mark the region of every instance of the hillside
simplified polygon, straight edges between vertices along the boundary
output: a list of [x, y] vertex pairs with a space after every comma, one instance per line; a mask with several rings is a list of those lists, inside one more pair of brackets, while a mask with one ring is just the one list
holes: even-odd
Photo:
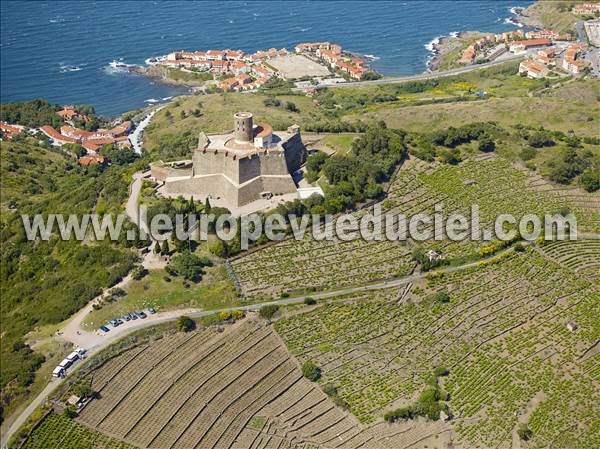
[[0, 382], [2, 389], [2, 418], [7, 417], [33, 391], [42, 387], [47, 380], [57, 351], [63, 352], [67, 349], [51, 346], [33, 352], [25, 343], [26, 334], [38, 327], [56, 324], [64, 320], [98, 294], [101, 290], [114, 284], [130, 270], [137, 258], [136, 254], [124, 246], [107, 242], [86, 244], [54, 238], [45, 243], [26, 241], [20, 214], [78, 213], [118, 211], [127, 193], [127, 185], [117, 167], [93, 174], [77, 166], [70, 157], [55, 149], [38, 145], [33, 139], [27, 142], [1, 142], [0, 149], [2, 171], [0, 185], [2, 193], [2, 268], [1, 305], [2, 361], [0, 373]]
[[[216, 309], [224, 313], [198, 320], [196, 331], [176, 332], [172, 326], [146, 328], [153, 338], [127, 337], [91, 360], [75, 379], [100, 394], [71, 418], [52, 411], [40, 424], [24, 447], [44, 447], [45, 438], [54, 431], [63, 447], [77, 447], [79, 440], [108, 447], [322, 447], [474, 447], [526, 447], [518, 435], [523, 424], [532, 434], [527, 447], [591, 448], [598, 435], [593, 403], [597, 402], [599, 324], [592, 311], [599, 294], [595, 241], [520, 244], [518, 235], [513, 241], [395, 241], [287, 240], [240, 254], [239, 241], [193, 248], [202, 259], [198, 283], [169, 266], [146, 273], [124, 286], [118, 300], [104, 302], [79, 323], [81, 332], [97, 329], [97, 324], [138, 307]], [[100, 292], [120, 280], [138, 262], [138, 253], [124, 242], [26, 242], [19, 213], [114, 213], [123, 210], [132, 174], [152, 161], [188, 158], [196, 145], [199, 132], [230, 130], [232, 113], [244, 109], [279, 129], [298, 123], [310, 149], [324, 149], [309, 156], [305, 172], [323, 187], [326, 197], [278, 205], [278, 212], [366, 214], [365, 206], [379, 203], [383, 211], [398, 214], [430, 213], [441, 203], [445, 214], [461, 213], [470, 219], [470, 205], [479, 204], [483, 228], [490, 229], [497, 214], [509, 212], [515, 215], [575, 212], [580, 232], [600, 234], [598, 80], [540, 81], [517, 76], [514, 62], [503, 66], [437, 80], [321, 90], [311, 98], [282, 89], [258, 93], [195, 95], [178, 98], [159, 111], [144, 136], [147, 153], [132, 163], [84, 169], [62, 152], [29, 138], [21, 142], [2, 142], [2, 384], [5, 417], [45, 385], [51, 367], [70, 347], [45, 346], [62, 322]], [[140, 198], [156, 213], [199, 212], [206, 205], [155, 196], [156, 183], [144, 181]], [[275, 300], [280, 308], [267, 321], [251, 311], [241, 322], [226, 309]], [[170, 241], [168, 255], [175, 260], [191, 247]], [[32, 333], [48, 337], [39, 348], [26, 345]], [[442, 255], [439, 264], [425, 262], [428, 249]], [[66, 397], [55, 396], [52, 403], [60, 413]], [[570, 321], [578, 325], [577, 331], [566, 330]]]
[[582, 1], [537, 1], [524, 10], [519, 18], [520, 21], [526, 25], [552, 29], [561, 33], [568, 32], [575, 34], [575, 23], [582, 18], [571, 13], [571, 8], [578, 3], [585, 3]]

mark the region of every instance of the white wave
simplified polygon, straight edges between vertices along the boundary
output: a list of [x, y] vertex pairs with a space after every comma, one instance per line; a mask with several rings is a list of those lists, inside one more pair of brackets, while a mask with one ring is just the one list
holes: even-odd
[[230, 24], [234, 24], [235, 23], [234, 20], [228, 20], [229, 25]]
[[309, 27], [305, 28], [300, 28], [301, 33], [302, 32], [305, 32], [311, 30], [312, 28], [313, 27]]
[[436, 37], [426, 44], [425, 43], [425, 47], [429, 52], [433, 52], [435, 51], [435, 47], [440, 44], [441, 39], [445, 36], [438, 36]]
[[160, 100], [164, 101], [167, 101], [172, 99], [173, 97], [171, 96], [167, 96], [169, 97], [164, 97]]
[[510, 24], [518, 27], [521, 28], [523, 27], [523, 24], [517, 21], [516, 19], [512, 18], [505, 18], [503, 22], [503, 23], [508, 24]]
[[78, 72], [82, 70], [82, 67], [78, 66], [61, 63], [59, 65], [59, 69], [60, 73]]
[[373, 61], [378, 60], [381, 58], [374, 55], [369, 54], [365, 54], [364, 57], [369, 60]]
[[519, 15], [524, 8], [519, 6], [514, 6], [509, 8], [510, 13], [514, 15]]
[[152, 98], [145, 100], [145, 102], [153, 104], [154, 103], [158, 103], [160, 100]]
[[104, 71], [108, 74], [119, 74], [126, 73], [130, 72], [131, 67], [132, 68], [137, 66], [133, 64], [128, 64], [123, 62], [123, 58], [119, 58], [113, 60], [104, 67]]
[[458, 38], [460, 34], [460, 32], [458, 31], [452, 31], [454, 32], [450, 32], [449, 35], [452, 38]]

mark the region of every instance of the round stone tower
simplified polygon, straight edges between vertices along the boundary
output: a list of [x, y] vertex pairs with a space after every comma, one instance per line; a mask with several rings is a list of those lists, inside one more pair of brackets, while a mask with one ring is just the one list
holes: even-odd
[[247, 112], [238, 112], [234, 114], [234, 130], [235, 138], [236, 142], [240, 143], [244, 143], [253, 142], [253, 117], [251, 113]]

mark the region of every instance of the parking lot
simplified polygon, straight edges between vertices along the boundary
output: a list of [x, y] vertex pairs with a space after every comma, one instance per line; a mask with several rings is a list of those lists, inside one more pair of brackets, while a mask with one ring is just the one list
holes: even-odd
[[279, 71], [285, 79], [296, 79], [306, 77], [328, 76], [331, 73], [327, 67], [301, 55], [291, 55], [274, 58], [269, 60], [268, 63]]

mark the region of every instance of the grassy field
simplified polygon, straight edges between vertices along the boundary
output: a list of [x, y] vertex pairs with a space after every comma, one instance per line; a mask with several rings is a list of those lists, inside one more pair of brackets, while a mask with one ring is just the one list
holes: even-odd
[[163, 78], [166, 80], [180, 83], [184, 83], [187, 85], [192, 85], [201, 86], [208, 80], [213, 80], [213, 75], [206, 72], [197, 72], [161, 66], [150, 66], [147, 71], [149, 75]]
[[206, 273], [200, 283], [184, 282], [181, 278], [168, 275], [165, 270], [154, 270], [141, 280], [132, 280], [124, 289], [127, 294], [116, 301], [102, 306], [101, 310], [96, 310], [90, 313], [83, 322], [83, 327], [93, 329], [110, 319], [117, 318], [134, 310], [146, 309], [152, 307], [159, 311], [181, 308], [195, 308], [207, 310], [223, 308], [235, 306], [240, 304], [233, 283], [227, 272], [223, 262], [218, 262], [215, 266], [206, 268]]
[[327, 153], [334, 152], [339, 155], [347, 154], [351, 149], [353, 141], [357, 138], [359, 134], [353, 133], [340, 133], [342, 134], [331, 135], [327, 135], [321, 140], [321, 144], [326, 147]]
[[[502, 88], [494, 88], [494, 83], [491, 81], [477, 85], [485, 89], [484, 84], [490, 84], [489, 91], [493, 96], [486, 100], [416, 106], [399, 107], [384, 105], [373, 107], [360, 116], [364, 119], [384, 120], [388, 126], [417, 132], [428, 131], [482, 121], [495, 121], [504, 126], [509, 126], [517, 123], [567, 132], [571, 130], [582, 136], [597, 136], [597, 123], [599, 111], [598, 96], [600, 81], [576, 81], [556, 90], [551, 89], [537, 96], [531, 97], [520, 91], [517, 86], [529, 84], [527, 80], [511, 78], [511, 84], [515, 85], [514, 95], [508, 95], [505, 84]], [[349, 115], [348, 119], [356, 117]]]
[[[150, 152], [158, 148], [162, 136], [180, 134], [186, 131], [191, 131], [195, 142], [199, 132], [213, 133], [226, 131], [233, 128], [233, 113], [240, 111], [252, 111], [255, 123], [264, 121], [269, 123], [277, 130], [285, 129], [289, 126], [296, 123], [301, 126], [311, 120], [322, 117], [323, 113], [316, 107], [311, 99], [305, 96], [276, 96], [283, 102], [293, 102], [300, 112], [291, 112], [281, 107], [273, 107], [265, 106], [264, 101], [269, 95], [252, 93], [244, 94], [235, 94], [224, 93], [208, 95], [181, 97], [156, 114], [151, 124], [145, 131], [145, 146]], [[197, 117], [192, 114], [197, 108], [202, 114]]]

